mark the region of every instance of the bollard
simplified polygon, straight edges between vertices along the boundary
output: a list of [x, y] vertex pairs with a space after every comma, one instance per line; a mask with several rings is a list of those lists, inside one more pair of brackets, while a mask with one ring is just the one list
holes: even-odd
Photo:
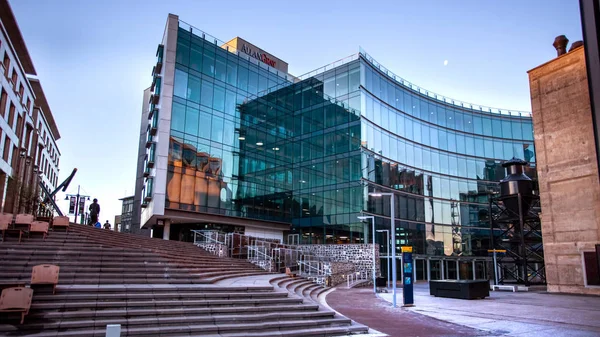
[[121, 325], [119, 324], [116, 324], [112, 325], [107, 325], [106, 330], [106, 337], [120, 337], [121, 335]]

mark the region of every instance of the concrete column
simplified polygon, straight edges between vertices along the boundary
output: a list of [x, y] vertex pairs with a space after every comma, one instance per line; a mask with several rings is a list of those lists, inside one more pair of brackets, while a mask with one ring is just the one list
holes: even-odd
[[457, 259], [455, 263], [456, 265], [456, 279], [459, 280], [460, 280], [460, 275], [459, 262]]
[[430, 281], [431, 279], [431, 270], [430, 259], [428, 259], [430, 258], [426, 259], [427, 278], [427, 281]]
[[171, 220], [169, 219], [164, 219], [163, 237], [163, 240], [169, 240], [170, 234], [170, 230]]
[[477, 279], [476, 278], [476, 263], [474, 259], [472, 262], [472, 270], [473, 280]]

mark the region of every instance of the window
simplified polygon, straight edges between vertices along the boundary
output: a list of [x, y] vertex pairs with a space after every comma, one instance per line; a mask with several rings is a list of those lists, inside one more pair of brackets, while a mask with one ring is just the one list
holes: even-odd
[[27, 98], [26, 108], [29, 113], [30, 110], [31, 102], [30, 98]]
[[596, 249], [595, 252], [583, 252], [583, 254], [585, 269], [586, 285], [591, 286], [600, 286], [600, 245], [595, 245]]
[[9, 136], [5, 136], [4, 150], [3, 155], [2, 157], [4, 161], [8, 163], [9, 154], [10, 148], [10, 138], [7, 137]]
[[[16, 134], [19, 139], [21, 139], [22, 135], [23, 127], [23, 119], [19, 114], [17, 117], [17, 127]], [[30, 144], [26, 144], [26, 148], [28, 148]], [[29, 138], [25, 141], [29, 142]]]
[[3, 117], [5, 117], [6, 108], [6, 104], [8, 99], [6, 91], [3, 89], [1, 89], [0, 108], [0, 115]]
[[12, 129], [14, 121], [15, 107], [12, 103], [10, 103], [9, 114], [8, 120], [7, 122]]
[[178, 69], [176, 69], [175, 72], [174, 94], [174, 95], [182, 98], [186, 98], [187, 96], [188, 74], [185, 72]]
[[181, 104], [177, 103], [174, 102], [173, 105], [172, 109], [171, 128], [174, 130], [183, 132], [184, 131], [185, 121], [185, 106]]
[[19, 83], [18, 95], [20, 98], [22, 102], [22, 100], [24, 92], [24, 87], [22, 83]]
[[17, 165], [18, 152], [17, 147], [16, 145], [13, 145], [12, 153], [12, 157], [11, 162], [12, 160], [11, 166], [16, 167]]
[[13, 89], [15, 91], [16, 91], [17, 87], [16, 88], [17, 82], [17, 73], [15, 69], [13, 68], [11, 76], [11, 78], [10, 82], [12, 83]]
[[10, 60], [6, 52], [4, 53], [3, 64], [5, 69], [4, 70], [4, 74], [7, 78], [8, 77], [8, 73], [10, 65]]

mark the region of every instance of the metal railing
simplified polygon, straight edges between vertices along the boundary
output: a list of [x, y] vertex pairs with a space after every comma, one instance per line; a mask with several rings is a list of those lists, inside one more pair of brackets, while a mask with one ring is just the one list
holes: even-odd
[[318, 284], [324, 284], [327, 277], [330, 273], [327, 272], [325, 266], [324, 267], [325, 261], [318, 259], [313, 259], [313, 256], [303, 256], [301, 260], [297, 261], [299, 269], [299, 275], [307, 278], [314, 281]]
[[193, 234], [194, 242], [195, 245], [201, 244], [214, 243], [221, 244], [225, 245], [225, 234], [215, 230], [190, 230]]
[[273, 258], [269, 252], [265, 247], [249, 246], [248, 249], [248, 261], [256, 265], [269, 272], [273, 272]]
[[329, 258], [317, 256], [304, 252], [298, 245], [290, 245], [282, 244], [279, 240], [253, 237], [237, 233], [225, 233], [214, 230], [192, 230], [195, 245], [204, 249], [216, 255], [234, 258], [245, 259], [254, 264], [269, 272], [285, 272], [286, 267], [293, 271], [297, 271], [297, 275], [311, 279], [320, 284], [325, 284], [327, 276], [331, 276], [331, 268], [326, 268], [326, 264], [331, 261]]
[[350, 288], [354, 286], [359, 283], [360, 283], [372, 280], [369, 277], [368, 273], [365, 271], [361, 271], [359, 272], [352, 273], [346, 275], [347, 284], [347, 288]]

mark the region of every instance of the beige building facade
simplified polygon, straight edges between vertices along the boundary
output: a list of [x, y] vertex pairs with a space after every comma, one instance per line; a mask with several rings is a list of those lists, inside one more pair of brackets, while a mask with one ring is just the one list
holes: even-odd
[[598, 263], [595, 257], [595, 246], [600, 243], [600, 188], [585, 59], [584, 47], [579, 43], [566, 52], [567, 39], [563, 37], [554, 44], [558, 51], [558, 57], [529, 71], [535, 144], [537, 156], [537, 168], [542, 209], [542, 228], [548, 292], [576, 293], [600, 295], [600, 285], [597, 285]]

